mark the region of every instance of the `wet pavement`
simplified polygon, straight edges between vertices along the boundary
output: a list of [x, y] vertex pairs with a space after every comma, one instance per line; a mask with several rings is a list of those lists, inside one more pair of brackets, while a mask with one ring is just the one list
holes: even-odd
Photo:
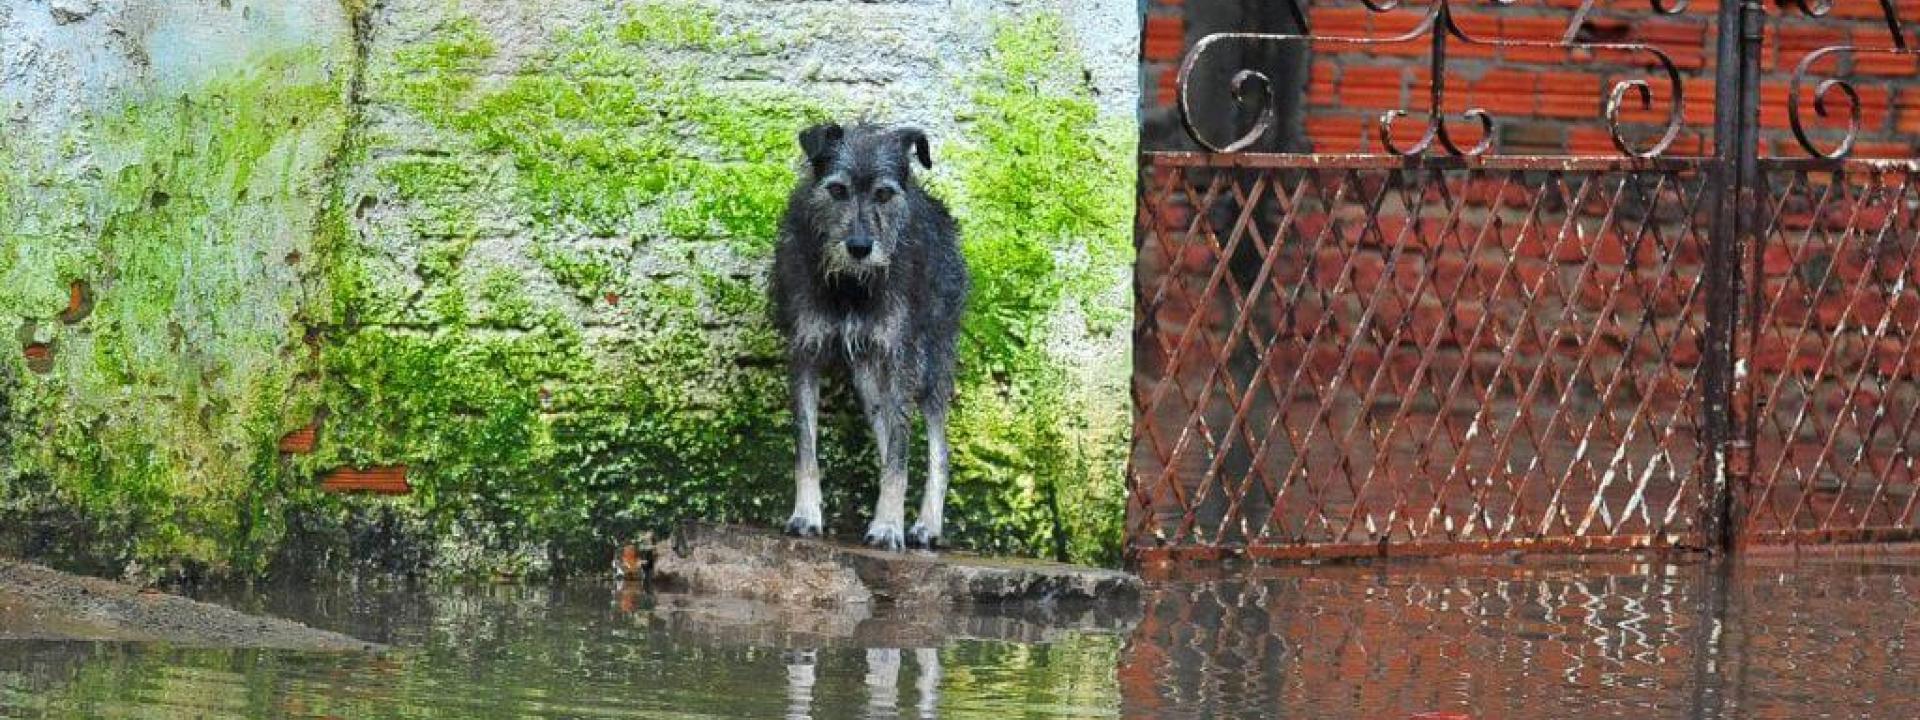
[[481, 586], [416, 591], [280, 588], [211, 599], [396, 646], [385, 655], [179, 648], [149, 643], [0, 641], [0, 716], [9, 717], [1139, 717], [1405, 718], [1421, 712], [1451, 712], [1475, 718], [1920, 718], [1920, 560], [1824, 561], [1748, 560], [1731, 569], [1690, 559], [1605, 558], [1266, 567], [1151, 581], [1138, 607], [1111, 609], [1042, 604], [983, 613], [817, 611], [646, 593], [606, 582], [557, 587]]

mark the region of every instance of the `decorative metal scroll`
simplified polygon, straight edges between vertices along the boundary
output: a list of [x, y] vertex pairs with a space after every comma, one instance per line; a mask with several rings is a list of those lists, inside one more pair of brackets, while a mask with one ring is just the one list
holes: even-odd
[[[1791, 78], [1787, 100], [1791, 130], [1800, 146], [1811, 155], [1827, 159], [1841, 159], [1852, 151], [1861, 127], [1862, 110], [1860, 97], [1850, 80], [1830, 76], [1815, 86], [1813, 106], [1816, 115], [1822, 118], [1830, 117], [1828, 98], [1836, 89], [1846, 99], [1848, 123], [1843, 139], [1832, 150], [1822, 150], [1808, 134], [1802, 116], [1800, 98], [1804, 80], [1813, 66], [1827, 56], [1856, 56], [1861, 54], [1887, 56], [1920, 56], [1920, 50], [1912, 49], [1904, 33], [1903, 24], [1897, 15], [1893, 0], [1879, 0], [1885, 25], [1892, 43], [1892, 47], [1863, 47], [1851, 44], [1822, 47], [1806, 55], [1797, 65]], [[1800, 10], [1810, 17], [1824, 17], [1833, 10], [1835, 0], [1796, 0]]]
[[[1200, 146], [1216, 153], [1238, 153], [1251, 147], [1274, 128], [1276, 113], [1272, 78], [1257, 69], [1242, 69], [1233, 75], [1228, 88], [1237, 103], [1246, 105], [1256, 83], [1261, 97], [1262, 108], [1252, 127], [1224, 145], [1206, 138], [1195, 125], [1189, 78], [1209, 49], [1226, 42], [1302, 43], [1311, 46], [1376, 46], [1430, 39], [1430, 83], [1426, 107], [1427, 123], [1418, 140], [1404, 145], [1395, 139], [1395, 121], [1410, 114], [1407, 110], [1390, 110], [1381, 116], [1379, 136], [1384, 148], [1399, 156], [1415, 156], [1429, 152], [1436, 145], [1451, 155], [1472, 156], [1490, 150], [1498, 121], [1484, 108], [1472, 107], [1461, 112], [1461, 118], [1479, 122], [1484, 137], [1472, 146], [1462, 146], [1449, 126], [1443, 108], [1447, 90], [1446, 73], [1448, 42], [1502, 48], [1560, 48], [1644, 54], [1665, 74], [1672, 96], [1663, 134], [1649, 146], [1637, 147], [1624, 136], [1619, 116], [1630, 94], [1636, 96], [1641, 110], [1653, 110], [1651, 83], [1644, 79], [1621, 80], [1612, 87], [1603, 111], [1613, 143], [1623, 154], [1644, 159], [1661, 155], [1672, 145], [1682, 126], [1684, 99], [1680, 73], [1669, 54], [1655, 46], [1636, 43], [1582, 43], [1575, 40], [1595, 0], [1584, 0], [1574, 13], [1560, 42], [1489, 39], [1472, 36], [1454, 20], [1451, 0], [1433, 0], [1413, 29], [1391, 37], [1372, 38], [1288, 34], [1232, 32], [1215, 33], [1202, 38], [1186, 54], [1177, 76], [1181, 116], [1188, 135]], [[1648, 0], [1655, 14], [1672, 15], [1686, 10], [1688, 0]], [[1403, 0], [1360, 0], [1371, 13], [1387, 13], [1399, 8]], [[1299, 28], [1310, 27], [1298, 0], [1290, 0], [1289, 7]], [[1511, 6], [1518, 0], [1487, 0], [1497, 6]]]

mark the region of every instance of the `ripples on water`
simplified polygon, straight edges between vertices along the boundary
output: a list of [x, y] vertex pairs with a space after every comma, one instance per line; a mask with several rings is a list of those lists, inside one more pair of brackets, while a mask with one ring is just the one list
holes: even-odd
[[1400, 718], [1438, 710], [1485, 718], [1920, 717], [1919, 561], [1786, 563], [1751, 561], [1725, 575], [1704, 564], [1602, 559], [1578, 564], [1532, 561], [1261, 568], [1222, 578], [1155, 582], [1141, 609], [1118, 613], [1049, 610], [976, 616], [953, 613], [865, 617], [641, 595], [631, 589], [585, 583], [561, 588], [494, 586], [415, 592], [321, 592], [293, 587], [218, 599], [397, 646], [384, 658], [125, 644], [0, 641], [0, 717], [984, 717], [1221, 717]]

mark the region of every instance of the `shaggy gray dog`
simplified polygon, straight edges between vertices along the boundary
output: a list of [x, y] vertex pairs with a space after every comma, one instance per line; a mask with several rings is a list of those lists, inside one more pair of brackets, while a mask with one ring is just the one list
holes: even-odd
[[[954, 386], [955, 342], [970, 283], [958, 243], [957, 225], [945, 207], [917, 184], [912, 165], [932, 166], [927, 136], [920, 129], [823, 124], [801, 131], [799, 140], [807, 161], [782, 222], [770, 287], [778, 327], [787, 341], [797, 441], [796, 503], [785, 531], [800, 536], [818, 535], [822, 528], [820, 476], [816, 444], [821, 371], [844, 366], [858, 393], [878, 447], [882, 472], [879, 498], [864, 542], [878, 548], [935, 547], [942, 533], [942, 511], [949, 474], [946, 420]], [[912, 529], [905, 529], [904, 508], [908, 481], [909, 403], [918, 404], [927, 425], [929, 467], [921, 508]]]

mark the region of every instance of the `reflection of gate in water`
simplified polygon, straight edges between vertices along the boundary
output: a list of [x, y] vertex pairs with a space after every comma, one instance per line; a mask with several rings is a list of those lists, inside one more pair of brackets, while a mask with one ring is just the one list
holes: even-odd
[[1920, 605], [1911, 558], [1874, 562], [1750, 559], [1738, 565], [1621, 556], [1602, 558], [1455, 559], [1444, 563], [1283, 565], [1192, 577], [1187, 565], [1171, 566], [1183, 582], [1151, 583], [1140, 624], [1131, 632], [1117, 672], [1124, 718], [1407, 718], [1425, 710], [1478, 718], [1677, 718], [1920, 717], [1908, 669], [1920, 660]]
[[[1209, 49], [1235, 43], [1426, 46], [1427, 122], [1394, 111], [1378, 121], [1388, 155], [1248, 153], [1275, 124], [1270, 112], [1229, 143], [1188, 128], [1205, 151], [1143, 153], [1137, 226], [1135, 436], [1130, 472], [1129, 550], [1132, 557], [1249, 555], [1267, 557], [1469, 553], [1521, 549], [1711, 548], [1738, 544], [1905, 540], [1914, 536], [1915, 469], [1907, 449], [1920, 407], [1920, 260], [1913, 160], [1849, 159], [1864, 95], [1840, 79], [1814, 83], [1842, 57], [1851, 71], [1869, 57], [1912, 60], [1897, 29], [1882, 51], [1840, 46], [1812, 50], [1791, 72], [1781, 122], [1790, 126], [1802, 157], [1761, 157], [1760, 73], [1764, 11], [1754, 2], [1710, 9], [1723, 33], [1709, 87], [1687, 87], [1668, 50], [1654, 45], [1578, 41], [1591, 1], [1575, 10], [1563, 42], [1499, 40], [1462, 29], [1448, 0], [1370, 13], [1421, 18], [1405, 34], [1378, 39], [1244, 33], [1211, 35], [1192, 45], [1181, 68], [1179, 102], [1188, 119], [1208, 92], [1256, 99], [1268, 86], [1259, 70], [1240, 71], [1225, 88], [1199, 88]], [[1447, 52], [1474, 48], [1565, 50], [1639, 58], [1606, 100], [1605, 126], [1618, 152], [1609, 156], [1520, 156], [1497, 153], [1493, 117], [1447, 97]], [[1670, 153], [1698, 94], [1715, 110], [1705, 156]], [[1852, 128], [1813, 130], [1818, 117], [1853, 117]], [[1655, 1], [1656, 14], [1687, 12]]]

